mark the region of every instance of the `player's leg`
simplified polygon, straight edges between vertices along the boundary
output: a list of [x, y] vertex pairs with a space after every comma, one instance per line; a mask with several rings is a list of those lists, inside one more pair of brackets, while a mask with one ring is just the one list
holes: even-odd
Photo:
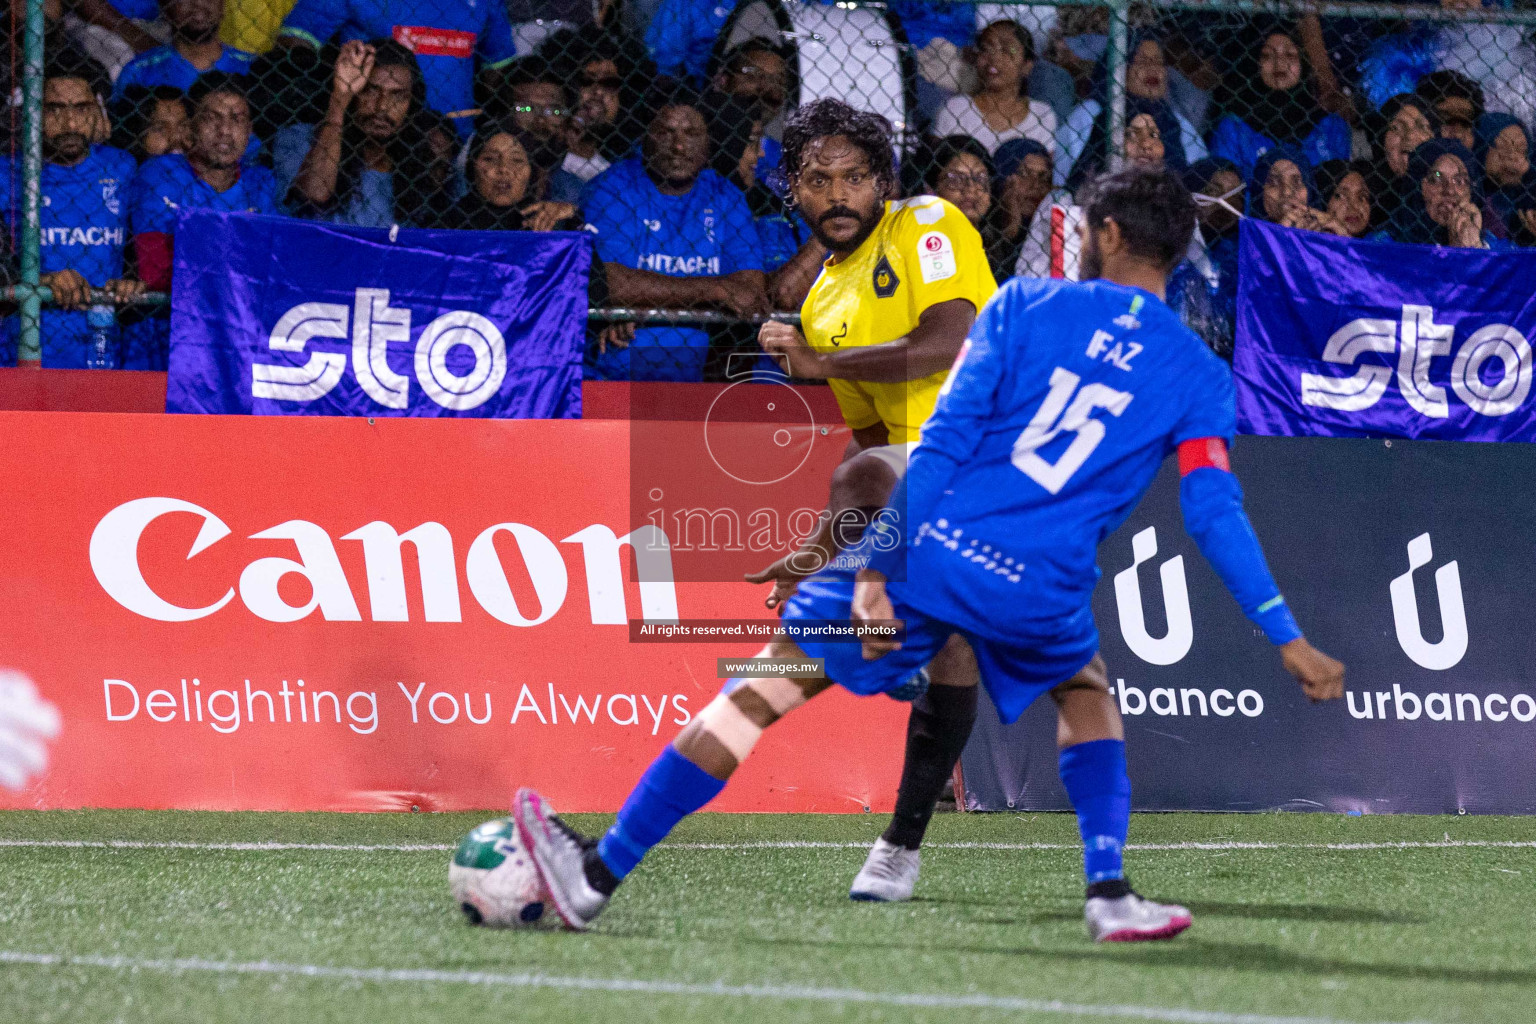
[[849, 890], [853, 900], [886, 902], [910, 900], [920, 873], [920, 846], [945, 782], [951, 777], [974, 723], [978, 699], [976, 662], [968, 643], [958, 634], [952, 635], [928, 668], [932, 685], [913, 701], [909, 718], [901, 779], [891, 822], [875, 844]]
[[1094, 941], [1133, 941], [1173, 937], [1190, 925], [1192, 919], [1186, 908], [1155, 903], [1136, 895], [1125, 878], [1122, 853], [1128, 834], [1131, 790], [1126, 765], [1123, 726], [1117, 704], [1110, 693], [1104, 660], [1098, 654], [1077, 675], [1049, 691], [1058, 711], [1059, 772], [1078, 818], [1084, 849], [1084, 869], [1087, 882], [1085, 920]]
[[[614, 825], [597, 841], [581, 835], [559, 820], [534, 791], [518, 790], [513, 815], [563, 921], [572, 928], [584, 928], [598, 916], [622, 880], [682, 819], [700, 809], [718, 794], [770, 725], [829, 686], [827, 679], [790, 679], [773, 677], [732, 680], [651, 764], [625, 802]], [[760, 657], [804, 658], [796, 644], [783, 639], [768, 646]]]

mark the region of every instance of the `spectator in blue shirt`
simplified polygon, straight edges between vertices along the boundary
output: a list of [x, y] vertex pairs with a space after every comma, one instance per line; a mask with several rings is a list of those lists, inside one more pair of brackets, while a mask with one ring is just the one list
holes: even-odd
[[418, 226], [432, 222], [448, 202], [438, 155], [444, 140], [434, 126], [434, 113], [425, 109], [426, 87], [415, 57], [401, 44], [384, 38], [373, 43], [350, 41], [338, 53], [328, 109], [320, 125], [294, 124], [280, 130], [273, 140], [274, 166], [293, 210], [300, 217], [360, 226], [387, 227], [395, 223]]
[[504, 4], [499, 0], [299, 0], [285, 21], [278, 40], [279, 45], [305, 45], [318, 50], [335, 36], [342, 42], [390, 38], [415, 54], [425, 81], [427, 105], [452, 119], [462, 137], [473, 133], [476, 67], [499, 69], [514, 60], [516, 52]]
[[138, 56], [125, 67], [117, 79], [113, 95], [114, 106], [120, 101], [126, 90], [133, 86], [170, 86], [187, 91], [203, 73], [213, 70], [242, 74], [247, 74], [255, 55], [223, 45], [218, 34], [224, 11], [224, 0], [163, 0], [164, 17], [171, 30], [171, 45], [157, 47]]
[[[54, 304], [43, 311], [41, 328], [42, 362], [45, 367], [84, 368], [120, 368], [125, 365], [115, 325], [103, 329], [101, 346], [95, 345], [85, 309], [92, 306], [90, 288], [103, 288], [118, 302], [127, 302], [144, 290], [139, 282], [124, 278], [124, 252], [128, 221], [123, 202], [136, 166], [131, 156], [118, 149], [92, 144], [106, 137], [107, 127], [95, 92], [92, 69], [58, 62], [46, 69], [42, 104], [41, 257], [41, 284], [52, 289]], [[0, 158], [0, 211], [7, 239], [17, 232], [21, 216], [18, 172], [9, 158]], [[14, 361], [18, 319], [13, 315], [5, 320], [3, 334], [10, 359]]]
[[[583, 215], [596, 234], [596, 253], [607, 265], [614, 302], [660, 308], [722, 307], [739, 315], [760, 315], [769, 309], [756, 227], [741, 191], [709, 168], [709, 128], [695, 98], [680, 92], [660, 101], [642, 144], [642, 155], [621, 161], [589, 183], [582, 196]], [[616, 331], [608, 331], [587, 362], [588, 375], [599, 379], [700, 380], [709, 346], [708, 332], [685, 327], [642, 328], [625, 348], [614, 346]], [[638, 275], [624, 272], [626, 268], [650, 272]]]
[[1351, 131], [1343, 118], [1327, 111], [1319, 100], [1295, 39], [1286, 31], [1276, 30], [1264, 36], [1248, 67], [1236, 73], [1237, 82], [1222, 99], [1223, 114], [1212, 133], [1208, 153], [1234, 162], [1246, 178], [1251, 178], [1258, 158], [1279, 145], [1296, 149], [1311, 167], [1326, 160], [1350, 158], [1352, 145]]
[[172, 240], [178, 209], [203, 208], [223, 211], [280, 214], [277, 181], [270, 171], [258, 166], [242, 166], [242, 157], [249, 142], [251, 117], [242, 77], [213, 71], [199, 79], [188, 95], [192, 108], [191, 143], [186, 154], [169, 154], [149, 160], [140, 168], [130, 190], [129, 211], [141, 279], [153, 290], [169, 288], [173, 253]]

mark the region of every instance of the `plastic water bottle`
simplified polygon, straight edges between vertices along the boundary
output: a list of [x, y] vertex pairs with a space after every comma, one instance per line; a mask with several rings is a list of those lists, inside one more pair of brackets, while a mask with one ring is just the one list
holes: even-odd
[[90, 348], [86, 355], [85, 366], [91, 369], [114, 369], [118, 368], [119, 331], [114, 308], [111, 304], [96, 304], [89, 307], [86, 312]]

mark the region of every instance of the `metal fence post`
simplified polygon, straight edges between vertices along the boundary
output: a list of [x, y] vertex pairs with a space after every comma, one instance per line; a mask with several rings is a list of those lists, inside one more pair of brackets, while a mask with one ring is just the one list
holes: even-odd
[[27, 0], [24, 39], [24, 63], [22, 89], [23, 141], [23, 219], [20, 243], [20, 280], [24, 287], [19, 304], [18, 366], [41, 366], [40, 334], [41, 296], [38, 290], [40, 271], [40, 182], [42, 168], [41, 147], [41, 115], [44, 67], [44, 0]]
[[1121, 167], [1124, 153], [1125, 101], [1126, 64], [1128, 57], [1130, 1], [1126, 0], [1109, 0], [1109, 27], [1106, 53], [1109, 163], [1112, 170]]

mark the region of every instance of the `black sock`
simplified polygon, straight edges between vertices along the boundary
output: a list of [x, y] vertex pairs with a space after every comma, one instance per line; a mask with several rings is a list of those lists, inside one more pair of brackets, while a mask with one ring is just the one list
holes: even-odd
[[914, 701], [909, 719], [903, 771], [892, 820], [882, 836], [887, 842], [910, 849], [919, 848], [945, 783], [951, 776], [972, 729], [978, 704], [978, 687], [931, 686], [925, 694]]
[[1086, 898], [1090, 899], [1098, 897], [1114, 899], [1129, 895], [1133, 891], [1127, 879], [1110, 879], [1093, 883], [1087, 886], [1086, 893]]
[[607, 866], [598, 854], [595, 843], [584, 852], [583, 863], [584, 874], [588, 883], [595, 890], [605, 896], [612, 896], [621, 882]]

